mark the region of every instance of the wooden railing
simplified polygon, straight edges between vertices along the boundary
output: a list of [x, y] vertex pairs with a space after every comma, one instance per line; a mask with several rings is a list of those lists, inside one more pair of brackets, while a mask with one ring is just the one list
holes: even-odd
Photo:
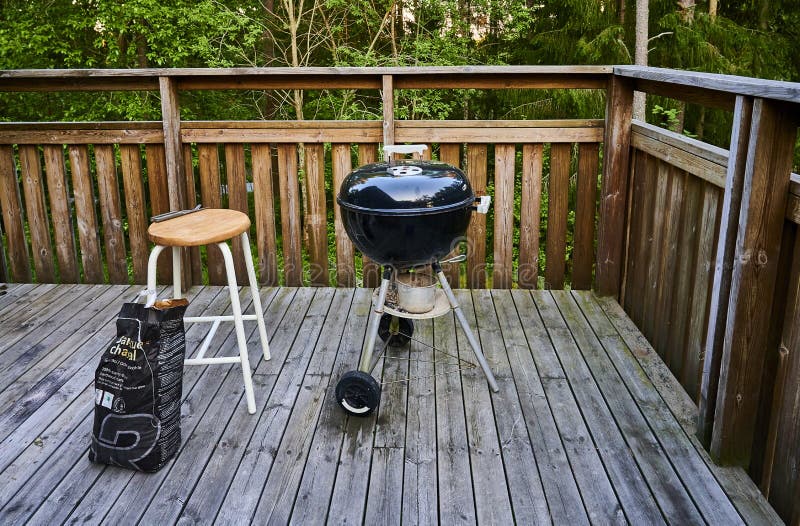
[[800, 244], [796, 233], [800, 214], [800, 182], [789, 180], [797, 134], [800, 85], [675, 71], [622, 67], [614, 69], [617, 80], [629, 92], [635, 89], [733, 112], [730, 152], [635, 120], [626, 127], [630, 164], [625, 229], [625, 253], [619, 292], [622, 305], [698, 404], [698, 434], [718, 461], [745, 466], [787, 523], [800, 512], [800, 402], [800, 294]]
[[[786, 521], [800, 510], [800, 254], [800, 181], [788, 181], [796, 135], [800, 85], [706, 74], [628, 67], [490, 67], [462, 68], [77, 71], [0, 72], [0, 90], [159, 90], [163, 121], [134, 123], [10, 123], [0, 125], [0, 196], [7, 260], [0, 267], [6, 281], [142, 283], [149, 246], [145, 232], [149, 215], [195, 205], [232, 207], [251, 214], [260, 281], [268, 285], [377, 285], [377, 266], [356, 254], [342, 228], [335, 201], [336, 188], [352, 168], [378, 159], [380, 144], [420, 142], [430, 145], [433, 157], [464, 168], [477, 193], [488, 192], [495, 198], [490, 217], [474, 217], [465, 239], [468, 261], [447, 271], [451, 280], [467, 287], [590, 288], [617, 298], [698, 405], [698, 433], [719, 461], [745, 466]], [[550, 88], [606, 90], [606, 120], [512, 121], [399, 121], [394, 118], [394, 91], [407, 88]], [[379, 89], [383, 104], [382, 121], [230, 122], [180, 121], [177, 93], [195, 89], [321, 89]], [[733, 112], [730, 152], [631, 119], [634, 89]], [[221, 283], [220, 255], [212, 248], [186, 253], [186, 280]], [[172, 267], [164, 260], [160, 279], [166, 280]]]
[[[378, 273], [375, 265], [357, 256], [344, 232], [335, 203], [335, 193], [345, 175], [355, 166], [378, 160], [380, 143], [426, 142], [435, 157], [465, 169], [476, 193], [491, 192], [494, 198], [488, 237], [486, 217], [475, 217], [466, 236], [468, 259], [463, 266], [446, 269], [452, 281], [468, 287], [538, 287], [541, 267], [544, 287], [591, 288], [593, 279], [596, 203], [600, 148], [604, 133], [603, 120], [513, 121], [394, 121], [393, 100], [396, 89], [472, 87], [487, 88], [605, 88], [610, 68], [466, 68], [378, 69], [242, 70], [153, 70], [149, 76], [141, 72], [13, 72], [0, 79], [0, 89], [30, 90], [32, 79], [41, 79], [46, 89], [161, 89], [163, 122], [0, 124], [0, 199], [7, 235], [8, 279], [18, 281], [143, 283], [148, 249], [146, 231], [148, 216], [201, 203], [206, 207], [229, 206], [251, 215], [260, 279], [263, 284], [354, 286], [359, 271], [366, 286], [376, 286]], [[180, 121], [177, 92], [192, 89], [275, 88], [382, 88], [384, 121]], [[213, 246], [206, 251], [194, 250], [186, 257], [189, 282], [201, 282], [206, 267], [208, 283], [223, 282], [221, 257]], [[574, 208], [574, 246], [567, 246], [570, 202]], [[547, 220], [544, 262], [539, 257], [541, 219]], [[168, 279], [172, 268], [167, 258], [161, 258], [161, 279]], [[234, 250], [238, 273], [245, 269], [240, 253]], [[549, 171], [543, 170], [546, 149], [549, 153]], [[71, 188], [75, 207], [66, 206]], [[514, 201], [516, 191], [521, 192], [522, 206]], [[516, 238], [519, 257], [513, 258]], [[329, 233], [336, 243], [329, 248]]]

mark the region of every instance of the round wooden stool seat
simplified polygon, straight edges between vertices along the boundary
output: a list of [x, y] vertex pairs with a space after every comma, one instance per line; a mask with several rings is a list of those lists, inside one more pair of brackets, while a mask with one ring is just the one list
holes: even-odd
[[148, 234], [151, 240], [158, 245], [180, 247], [199, 246], [222, 242], [241, 234], [249, 229], [251, 224], [248, 216], [240, 211], [225, 209], [205, 209], [164, 221], [151, 224], [148, 229]]

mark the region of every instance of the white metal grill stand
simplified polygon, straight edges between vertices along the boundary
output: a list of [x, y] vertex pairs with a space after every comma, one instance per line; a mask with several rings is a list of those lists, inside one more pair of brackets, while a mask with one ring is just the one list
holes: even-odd
[[[256, 409], [251, 370], [243, 321], [257, 321], [263, 356], [267, 360], [271, 359], [258, 287], [247, 232], [242, 232], [241, 239], [255, 314], [244, 315], [242, 311], [232, 254], [227, 242], [216, 243], [223, 255], [231, 301], [232, 315], [185, 317], [184, 323], [212, 323], [196, 355], [192, 358], [185, 359], [184, 365], [207, 365], [241, 363], [248, 413], [254, 414]], [[221, 322], [230, 322], [234, 323], [239, 355], [228, 357], [204, 357]], [[178, 298], [182, 297], [181, 284], [181, 247], [173, 246], [173, 297]], [[167, 246], [156, 245], [151, 252], [148, 262], [148, 270], [147, 287], [148, 291], [156, 291], [156, 265], [158, 257]]]
[[[453, 293], [439, 262], [435, 262], [432, 266], [438, 280], [459, 323], [493, 392], [499, 392], [499, 387], [493, 374], [486, 360], [479, 343], [471, 329], [462, 310]], [[373, 355], [381, 317], [383, 316], [387, 293], [391, 282], [393, 269], [387, 267], [384, 271], [374, 310], [370, 322], [358, 369], [360, 372], [370, 374], [373, 366]], [[438, 312], [428, 316], [417, 314], [414, 318], [435, 317], [443, 314]], [[392, 312], [392, 314], [403, 318], [402, 314]]]

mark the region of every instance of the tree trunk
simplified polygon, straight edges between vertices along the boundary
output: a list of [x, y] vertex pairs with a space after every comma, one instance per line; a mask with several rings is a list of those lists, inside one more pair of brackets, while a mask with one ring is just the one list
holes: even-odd
[[[649, 11], [649, 0], [636, 0], [635, 35], [635, 52], [634, 61], [636, 65], [647, 66], [648, 27]], [[646, 103], [645, 94], [641, 92], [635, 92], [633, 103], [633, 119], [645, 120], [645, 107]]]
[[694, 13], [696, 5], [695, 0], [678, 0], [679, 13], [681, 17], [684, 22], [690, 22], [694, 20]]
[[758, 26], [760, 30], [765, 31], [768, 29], [769, 15], [769, 0], [759, 0], [758, 7]]
[[714, 19], [715, 21], [716, 15], [717, 17], [718, 0], [709, 0], [709, 5], [708, 10], [709, 16], [713, 22]]
[[623, 27], [625, 23], [626, 7], [626, 0], [618, 0], [617, 4], [617, 8], [619, 23]]

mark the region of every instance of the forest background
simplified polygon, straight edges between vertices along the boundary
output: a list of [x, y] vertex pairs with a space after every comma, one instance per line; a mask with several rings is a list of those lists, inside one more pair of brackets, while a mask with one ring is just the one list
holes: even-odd
[[[655, 66], [800, 82], [800, 1], [790, 0], [306, 0], [5, 0], [0, 3], [0, 69], [55, 68], [113, 68], [362, 66], [630, 64], [635, 61]], [[394, 96], [397, 119], [517, 119], [604, 118], [605, 103], [603, 90], [398, 90]], [[315, 119], [382, 119], [381, 98], [377, 90], [223, 91], [183, 92], [180, 99], [181, 117], [186, 120]], [[0, 121], [143, 121], [162, 118], [158, 92], [87, 92], [0, 93]], [[727, 149], [732, 114], [650, 95], [645, 112], [648, 121]], [[332, 283], [336, 281], [332, 221], [329, 221]], [[491, 247], [493, 217], [490, 213], [486, 239]], [[543, 194], [542, 215], [546, 216], [547, 198]], [[794, 170], [799, 171], [800, 155], [796, 155]], [[515, 229], [514, 262], [518, 248]], [[574, 219], [570, 211], [570, 238]], [[327, 180], [328, 200], [333, 193]], [[326, 208], [332, 216], [333, 202]]]

